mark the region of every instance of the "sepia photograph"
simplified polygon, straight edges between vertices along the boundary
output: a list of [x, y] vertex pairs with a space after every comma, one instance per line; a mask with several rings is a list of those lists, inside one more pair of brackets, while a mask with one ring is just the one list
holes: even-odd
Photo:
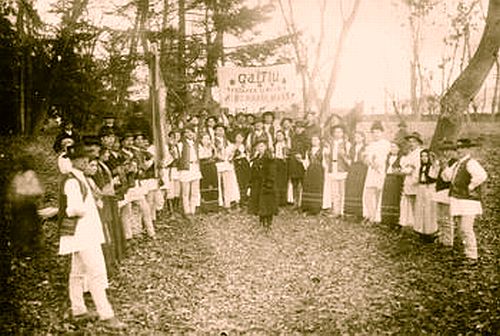
[[0, 249], [0, 335], [168, 335], [251, 336], [284, 335], [500, 335], [500, 0], [0, 0]]

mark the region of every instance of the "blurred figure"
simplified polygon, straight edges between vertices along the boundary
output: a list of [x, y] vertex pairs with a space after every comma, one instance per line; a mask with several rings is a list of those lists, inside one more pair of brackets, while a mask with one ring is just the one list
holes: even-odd
[[10, 238], [13, 250], [15, 255], [24, 256], [35, 256], [41, 244], [41, 219], [38, 214], [37, 209], [37, 205], [43, 195], [44, 191], [35, 171], [35, 159], [29, 155], [24, 155], [16, 161], [14, 168], [15, 173], [11, 181], [8, 194], [8, 199], [12, 218], [10, 230]]

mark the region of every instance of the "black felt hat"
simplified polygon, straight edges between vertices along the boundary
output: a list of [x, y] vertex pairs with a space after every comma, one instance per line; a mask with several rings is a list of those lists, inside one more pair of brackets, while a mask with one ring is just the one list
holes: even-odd
[[404, 137], [406, 140], [413, 139], [417, 140], [420, 144], [423, 144], [423, 141], [421, 136], [420, 133], [417, 132], [413, 132]]
[[456, 148], [469, 148], [478, 147], [480, 146], [479, 142], [469, 138], [461, 138], [459, 139], [458, 139], [456, 144]]
[[377, 130], [379, 130], [383, 132], [384, 130], [384, 128], [381, 122], [381, 121], [377, 121], [379, 120], [373, 122], [370, 130], [372, 131]]
[[444, 140], [438, 145], [438, 149], [443, 151], [446, 150], [456, 150], [457, 146], [457, 144], [452, 141], [448, 140]]
[[274, 119], [275, 119], [275, 115], [274, 112], [270, 111], [267, 111], [262, 114], [262, 118], [265, 118], [266, 116], [270, 116]]
[[100, 146], [101, 144], [100, 138], [98, 136], [94, 135], [83, 135], [82, 138], [83, 145], [87, 146], [98, 145]]
[[88, 158], [89, 156], [89, 152], [85, 145], [83, 143], [79, 143], [68, 147], [66, 156], [71, 160], [74, 160], [80, 158]]

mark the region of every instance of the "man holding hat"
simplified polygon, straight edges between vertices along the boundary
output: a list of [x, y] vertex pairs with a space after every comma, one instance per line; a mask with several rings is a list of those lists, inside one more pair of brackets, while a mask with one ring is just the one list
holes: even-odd
[[469, 138], [462, 138], [457, 141], [457, 146], [458, 161], [443, 171], [442, 176], [445, 181], [451, 182], [450, 189], [450, 214], [457, 219], [463, 240], [466, 257], [473, 263], [478, 260], [477, 243], [474, 231], [474, 222], [477, 215], [482, 215], [481, 197], [481, 191], [480, 187], [487, 179], [487, 173], [478, 161], [471, 157], [474, 149], [480, 145]]
[[59, 201], [59, 217], [60, 239], [59, 254], [64, 255], [71, 254], [71, 269], [69, 277], [69, 296], [73, 316], [76, 320], [90, 318], [84, 299], [84, 284], [86, 283], [90, 292], [100, 319], [108, 327], [114, 329], [124, 329], [126, 325], [115, 317], [113, 309], [107, 298], [106, 290], [108, 283], [105, 263], [101, 245], [105, 242], [102, 224], [96, 204], [92, 196], [90, 187], [83, 173], [89, 162], [89, 154], [83, 145], [77, 145], [68, 149], [68, 156], [72, 163], [72, 169], [61, 182]]
[[403, 227], [409, 227], [413, 228], [415, 224], [415, 211], [416, 197], [419, 181], [420, 161], [420, 155], [422, 150], [423, 140], [418, 132], [413, 132], [404, 138], [408, 142], [409, 152], [401, 158], [400, 164], [401, 166], [401, 173], [405, 176], [404, 180], [402, 196], [401, 195], [400, 216], [399, 224]]

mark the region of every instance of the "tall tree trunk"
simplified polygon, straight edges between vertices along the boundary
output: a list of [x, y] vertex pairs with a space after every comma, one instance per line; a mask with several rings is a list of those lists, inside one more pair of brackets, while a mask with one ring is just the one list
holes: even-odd
[[438, 120], [430, 148], [435, 148], [439, 142], [445, 139], [454, 140], [458, 137], [463, 121], [464, 112], [474, 97], [475, 97], [496, 61], [500, 44], [500, 0], [490, 0], [486, 22], [482, 37], [478, 47], [474, 55], [471, 59], [468, 65], [455, 81], [442, 98], [440, 102], [441, 108], [441, 114]]
[[347, 19], [344, 19], [341, 30], [337, 47], [335, 53], [334, 57], [334, 61], [325, 95], [321, 105], [319, 120], [322, 121], [330, 107], [330, 102], [333, 94], [336, 87], [341, 58], [345, 41], [349, 33], [351, 27], [355, 19], [361, 0], [355, 0], [352, 10], [349, 15]]
[[178, 111], [182, 117], [186, 117], [187, 115], [186, 107], [187, 103], [187, 90], [186, 67], [185, 57], [186, 41], [186, 0], [178, 0], [178, 35], [178, 50], [177, 59], [178, 63], [179, 89], [178, 94], [181, 100], [181, 104], [183, 105], [182, 111]]

